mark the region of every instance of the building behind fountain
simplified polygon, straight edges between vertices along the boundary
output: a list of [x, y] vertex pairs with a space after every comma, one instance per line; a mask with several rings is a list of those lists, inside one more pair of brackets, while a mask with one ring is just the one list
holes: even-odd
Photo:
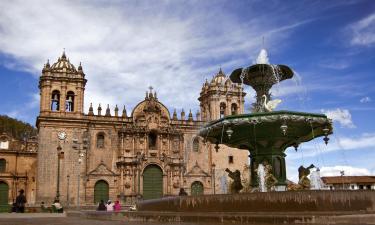
[[90, 106], [88, 113], [84, 112], [86, 76], [81, 65], [76, 68], [64, 54], [51, 66], [48, 61], [44, 67], [39, 81], [40, 95], [40, 113], [37, 120], [37, 126], [39, 130], [39, 139], [37, 177], [37, 201], [51, 202], [57, 196], [62, 202], [73, 204], [83, 203], [92, 204], [100, 200], [121, 198], [130, 201], [140, 198], [148, 199], [178, 194], [181, 187], [191, 195], [201, 194], [228, 193], [230, 180], [224, 170], [228, 168], [232, 170], [239, 169], [247, 179], [248, 163], [248, 153], [222, 146], [218, 153], [213, 145], [205, 142], [196, 133], [207, 121], [214, 120], [227, 115], [243, 113], [245, 94], [241, 86], [231, 82], [221, 70], [209, 81], [205, 82], [199, 97], [201, 112], [194, 115], [191, 111], [170, 112], [167, 107], [160, 102], [156, 92], [151, 89], [146, 94], [143, 101], [136, 105], [130, 114], [125, 107], [99, 105], [95, 111], [94, 106]]

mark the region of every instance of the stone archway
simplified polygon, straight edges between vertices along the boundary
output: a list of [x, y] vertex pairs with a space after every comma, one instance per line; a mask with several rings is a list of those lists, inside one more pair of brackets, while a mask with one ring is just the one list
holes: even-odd
[[163, 195], [163, 173], [160, 167], [156, 165], [149, 165], [144, 169], [143, 176], [143, 199], [150, 199], [161, 198]]
[[96, 204], [100, 202], [102, 199], [105, 203], [109, 198], [109, 186], [107, 182], [103, 180], [100, 180], [96, 182], [94, 188], [94, 204]]
[[200, 181], [196, 181], [192, 183], [191, 188], [191, 195], [200, 195], [204, 194], [204, 189], [203, 185]]
[[8, 184], [2, 181], [0, 181], [0, 206], [8, 205], [9, 193], [9, 188]]

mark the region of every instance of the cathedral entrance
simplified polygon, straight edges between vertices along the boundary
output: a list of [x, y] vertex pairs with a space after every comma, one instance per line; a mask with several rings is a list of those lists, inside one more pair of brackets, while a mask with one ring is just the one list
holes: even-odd
[[3, 211], [3, 206], [6, 211], [8, 210], [8, 202], [9, 188], [8, 184], [7, 184], [4, 182], [0, 181], [0, 211]]
[[191, 188], [191, 195], [202, 195], [204, 192], [204, 188], [202, 183], [198, 181], [196, 181], [192, 183]]
[[144, 169], [143, 176], [143, 198], [146, 199], [150, 199], [161, 198], [163, 195], [163, 173], [160, 167], [155, 165], [149, 165]]
[[96, 182], [94, 189], [94, 203], [96, 204], [100, 202], [102, 199], [105, 203], [109, 198], [109, 186], [107, 182], [103, 180], [100, 180]]

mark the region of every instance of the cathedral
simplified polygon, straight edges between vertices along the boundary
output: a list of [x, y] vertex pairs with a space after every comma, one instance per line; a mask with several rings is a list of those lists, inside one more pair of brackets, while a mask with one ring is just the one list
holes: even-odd
[[[221, 70], [209, 81], [205, 81], [199, 94], [200, 112], [193, 115], [191, 111], [186, 114], [184, 110], [171, 113], [158, 97], [157, 92], [150, 88], [131, 112], [127, 112], [125, 106], [111, 108], [105, 104], [97, 106], [90, 105], [88, 113], [84, 111], [85, 89], [87, 82], [82, 66], [75, 67], [69, 60], [64, 52], [52, 66], [47, 62], [44, 66], [39, 80], [40, 98], [40, 112], [36, 124], [38, 131], [38, 142], [36, 158], [35, 178], [36, 188], [25, 191], [30, 203], [51, 202], [57, 198], [65, 205], [89, 205], [96, 204], [101, 200], [119, 200], [131, 204], [140, 199], [150, 199], [178, 195], [182, 187], [189, 195], [229, 193], [231, 180], [225, 171], [228, 167], [231, 171], [240, 170], [244, 184], [249, 180], [249, 168], [248, 151], [234, 149], [221, 145], [212, 145], [196, 134], [205, 123], [229, 115], [244, 113], [244, 93], [241, 85], [233, 84]], [[33, 200], [29, 193], [34, 191]]]

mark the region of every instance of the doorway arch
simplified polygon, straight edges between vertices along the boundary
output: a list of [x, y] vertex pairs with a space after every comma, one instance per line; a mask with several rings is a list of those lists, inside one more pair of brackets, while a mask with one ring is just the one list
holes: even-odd
[[109, 198], [109, 186], [107, 182], [103, 180], [100, 180], [96, 182], [94, 188], [94, 203], [96, 204], [100, 202], [102, 200], [105, 202], [107, 202]]
[[9, 193], [9, 188], [8, 184], [2, 181], [0, 181], [0, 205], [8, 205]]
[[143, 198], [146, 199], [150, 199], [161, 198], [163, 195], [163, 173], [160, 167], [156, 165], [149, 165], [144, 169], [143, 176]]
[[200, 181], [196, 181], [192, 183], [191, 188], [191, 195], [200, 195], [204, 194], [204, 189], [203, 185]]

